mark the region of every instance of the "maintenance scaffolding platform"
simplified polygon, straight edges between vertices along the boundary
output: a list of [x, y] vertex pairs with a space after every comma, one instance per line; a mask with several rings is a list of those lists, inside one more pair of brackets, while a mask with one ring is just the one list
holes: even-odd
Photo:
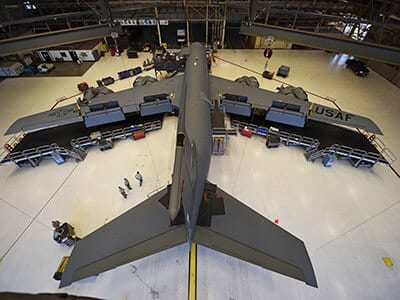
[[15, 164], [20, 167], [27, 166], [37, 167], [43, 159], [52, 159], [58, 164], [62, 163], [69, 158], [75, 159], [76, 162], [82, 162], [86, 157], [88, 147], [97, 145], [101, 147], [103, 140], [112, 143], [117, 140], [126, 139], [130, 137], [137, 139], [144, 136], [145, 133], [155, 130], [160, 129], [162, 125], [162, 119], [158, 118], [147, 118], [147, 122], [126, 126], [129, 122], [133, 123], [136, 119], [131, 117], [129, 120], [121, 123], [98, 127], [95, 135], [91, 135], [93, 129], [86, 128], [83, 124], [71, 124], [30, 133], [24, 133], [14, 136], [6, 143], [4, 151], [0, 155], [0, 165]]
[[[362, 166], [370, 168], [377, 164], [386, 166], [397, 160], [394, 154], [385, 146], [381, 140], [374, 136], [372, 138], [358, 132], [341, 127], [314, 121], [305, 128], [293, 128], [294, 132], [289, 132], [290, 127], [280, 124], [265, 122], [268, 126], [261, 126], [242, 120], [232, 119], [232, 126], [240, 130], [246, 127], [247, 129], [260, 136], [266, 137], [268, 133], [268, 128], [271, 126], [279, 128], [277, 135], [281, 138], [282, 143], [288, 146], [301, 146], [306, 149], [305, 156], [307, 160], [312, 162], [327, 155], [334, 155], [341, 159], [348, 159], [354, 167], [360, 167]], [[345, 145], [339, 143], [346, 142], [346, 140], [353, 141]]]

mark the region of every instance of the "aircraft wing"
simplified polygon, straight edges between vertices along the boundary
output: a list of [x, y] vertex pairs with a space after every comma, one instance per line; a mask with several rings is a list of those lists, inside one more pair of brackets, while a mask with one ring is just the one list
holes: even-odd
[[375, 123], [370, 119], [366, 117], [360, 116], [343, 111], [341, 111], [325, 106], [298, 99], [291, 95], [287, 95], [244, 85], [244, 84], [228, 80], [213, 76], [210, 77], [211, 96], [215, 99], [222, 95], [228, 94], [241, 96], [247, 98], [245, 103], [238, 103], [243, 107], [242, 112], [250, 112], [250, 108], [260, 108], [268, 111], [275, 103], [280, 102], [285, 105], [288, 105], [296, 108], [295, 114], [299, 116], [301, 115], [307, 118], [323, 122], [343, 125], [355, 128], [362, 128], [369, 132], [382, 135], [383, 133]]
[[168, 210], [159, 202], [170, 196], [167, 187], [166, 188], [152, 196], [140, 204], [93, 232], [76, 243], [73, 250], [61, 279], [60, 288], [69, 285], [73, 282], [111, 269], [127, 263], [187, 242], [186, 241], [186, 235], [184, 226], [176, 226], [170, 229], [168, 228], [170, 223]]
[[[172, 78], [142, 86], [128, 89], [104, 95], [100, 95], [90, 100], [89, 105], [83, 105], [71, 104], [47, 111], [24, 117], [17, 120], [9, 127], [5, 134], [14, 134], [22, 131], [31, 132], [58, 126], [80, 122], [84, 122], [88, 125], [92, 119], [98, 118], [105, 122], [113, 122], [125, 119], [124, 114], [136, 112], [140, 112], [143, 117], [155, 113], [165, 112], [161, 109], [169, 109], [170, 105], [169, 100], [150, 102], [145, 97], [154, 97], [155, 100], [161, 95], [167, 95], [171, 100], [171, 104], [178, 107], [180, 106], [180, 100], [183, 98], [182, 93], [183, 76], [177, 76]], [[98, 108], [109, 104], [110, 108], [102, 110]], [[111, 116], [115, 116], [114, 120]]]
[[213, 76], [209, 76], [210, 79], [211, 95], [213, 99], [217, 98], [219, 95], [230, 94], [242, 96], [247, 97], [247, 103], [254, 107], [261, 108], [266, 110], [272, 106], [273, 102], [281, 100], [287, 103], [295, 105], [300, 105], [300, 113], [308, 113], [309, 106], [310, 106], [308, 102], [300, 101], [294, 97], [289, 95], [280, 94], [270, 91], [254, 87], [252, 87], [236, 82]]
[[355, 128], [360, 128], [372, 133], [383, 135], [382, 131], [380, 129], [371, 119], [353, 114], [344, 111], [340, 111], [336, 109], [319, 104], [313, 103], [310, 109], [310, 112], [308, 118], [313, 120], [343, 125], [348, 126]]
[[140, 105], [145, 102], [145, 97], [156, 95], [166, 94], [171, 97], [172, 104], [179, 107], [181, 99], [183, 98], [182, 94], [183, 88], [182, 89], [183, 80], [184, 76], [175, 76], [175, 77], [151, 83], [140, 87], [136, 87], [129, 89], [98, 97], [92, 100], [93, 104], [99, 103], [103, 103], [107, 101], [118, 101], [119, 106], [121, 107], [124, 113], [128, 113], [133, 112], [140, 111]]
[[83, 121], [83, 118], [80, 114], [76, 104], [72, 104], [65, 106], [61, 107], [51, 110], [24, 117], [17, 120], [11, 125], [5, 133], [5, 135], [18, 133], [22, 131], [26, 132], [37, 131], [43, 129], [74, 123]]
[[303, 242], [291, 234], [267, 219], [222, 190], [217, 187], [216, 194], [223, 197], [224, 212], [213, 216], [210, 227], [197, 226], [194, 239], [195, 242], [201, 245], [224, 253], [281, 274], [303, 281], [310, 286], [317, 287], [317, 282], [309, 256]]

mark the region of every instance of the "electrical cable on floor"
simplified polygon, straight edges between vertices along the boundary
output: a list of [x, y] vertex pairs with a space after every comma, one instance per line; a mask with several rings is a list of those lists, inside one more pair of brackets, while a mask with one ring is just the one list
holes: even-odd
[[51, 196], [47, 202], [46, 202], [35, 216], [18, 236], [17, 238], [12, 244], [6, 251], [2, 258], [3, 260], [10, 251], [21, 238], [24, 234], [30, 227], [34, 221], [35, 221], [43, 225], [43, 224], [37, 221], [36, 220], [36, 219], [47, 206], [63, 186], [80, 164], [76, 164], [74, 167], [64, 180], [56, 190]]
[[[255, 74], [262, 76], [263, 74], [259, 72], [253, 70], [238, 64], [225, 59], [223, 59], [217, 56], [213, 56], [216, 58], [233, 65], [246, 70]], [[307, 93], [321, 99], [332, 103], [340, 110], [341, 110], [339, 106], [332, 100], [326, 97], [324, 97], [309, 91], [304, 91]], [[294, 86], [283, 81], [275, 78], [270, 79], [272, 80], [288, 86], [294, 87]]]
[[77, 94], [64, 98], [56, 102], [50, 109], [51, 110], [52, 110], [60, 103], [70, 99], [77, 96], [81, 95], [83, 93], [77, 93]]
[[155, 162], [153, 158], [152, 151], [151, 153], [151, 148], [149, 144], [148, 139], [145, 139], [146, 146], [148, 150], [150, 158], [151, 161], [154, 169], [154, 171], [156, 175], [156, 183], [157, 189], [160, 188], [158, 185], [160, 182], [160, 177], [157, 171], [156, 163]]
[[[244, 158], [244, 154], [246, 151], [245, 152], [247, 145], [248, 140], [246, 137], [246, 141], [244, 146], [243, 149], [241, 156], [240, 161], [238, 165], [239, 165], [239, 171], [240, 171], [240, 168], [242, 164]], [[236, 192], [235, 191], [236, 186], [240, 172], [238, 172], [236, 172], [236, 177], [234, 181], [234, 184], [232, 189], [232, 193]]]
[[341, 238], [346, 235], [355, 230], [361, 226], [390, 209], [396, 205], [400, 203], [400, 200], [399, 200], [385, 208], [374, 215], [368, 218], [340, 235], [332, 240], [315, 249], [316, 251], [320, 250], [325, 247]]

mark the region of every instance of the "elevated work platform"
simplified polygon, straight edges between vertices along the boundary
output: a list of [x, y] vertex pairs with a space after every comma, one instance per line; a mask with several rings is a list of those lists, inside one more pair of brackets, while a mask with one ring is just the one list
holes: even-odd
[[76, 148], [80, 149], [84, 149], [89, 146], [93, 146], [96, 145], [99, 139], [106, 140], [113, 140], [113, 141], [117, 140], [126, 139], [132, 136], [135, 131], [145, 130], [143, 132], [148, 132], [162, 128], [161, 127], [161, 123], [160, 119], [155, 121], [149, 122], [143, 124], [133, 125], [128, 127], [120, 128], [112, 130], [104, 131], [100, 131], [98, 137], [90, 136], [85, 136], [74, 139], [71, 140], [71, 144], [75, 150]]
[[[266, 136], [268, 132], [268, 128], [271, 126], [279, 128], [279, 135], [283, 143], [288, 146], [290, 145], [303, 146], [306, 150], [305, 156], [308, 161], [314, 161], [319, 158], [323, 158], [325, 155], [332, 154], [340, 158], [349, 160], [354, 167], [364, 166], [368, 167], [372, 167], [377, 164], [382, 165], [389, 165], [389, 162], [384, 156], [388, 149], [383, 153], [373, 146], [370, 141], [361, 133], [337, 126], [315, 121], [311, 121], [305, 128], [298, 128], [285, 126], [285, 125], [261, 121], [262, 126], [254, 124], [243, 118], [237, 119], [235, 115], [235, 119], [232, 120], [232, 127], [240, 129], [246, 127], [255, 134], [262, 136]], [[259, 125], [260, 120], [253, 118]], [[390, 161], [393, 161], [390, 157]]]
[[78, 162], [83, 160], [86, 156], [85, 149], [89, 146], [96, 145], [99, 140], [96, 138], [91, 138], [91, 133], [97, 130], [100, 134], [100, 140], [112, 140], [125, 139], [133, 135], [133, 131], [140, 130], [147, 132], [161, 128], [162, 124], [162, 116], [142, 118], [136, 114], [132, 114], [125, 120], [121, 122], [100, 126], [90, 129], [86, 128], [83, 123], [70, 124], [21, 135], [22, 138], [17, 138], [15, 143], [3, 153], [0, 159], [0, 165], [4, 165], [14, 163], [21, 167], [24, 166], [30, 166], [34, 167], [38, 166], [41, 160], [45, 158], [53, 158], [54, 153], [61, 155], [64, 159], [73, 158]]
[[77, 162], [83, 161], [86, 156], [86, 152], [78, 149], [74, 149], [70, 150], [59, 146], [56, 144], [52, 144], [50, 145], [44, 145], [36, 148], [32, 148], [21, 151], [13, 152], [8, 155], [6, 159], [1, 162], [0, 164], [14, 163], [20, 167], [25, 166], [30, 166], [34, 167], [38, 166], [40, 162], [44, 159], [53, 159], [53, 155], [56, 153], [58, 156], [62, 156], [63, 159], [68, 158], [73, 158]]
[[309, 151], [304, 154], [307, 160], [313, 162], [317, 159], [329, 154], [334, 155], [343, 159], [347, 159], [351, 162], [354, 167], [358, 167], [362, 166], [367, 167], [372, 167], [376, 164], [384, 165], [388, 165], [388, 161], [380, 154], [370, 152], [341, 145], [336, 144], [331, 146], [324, 149], [318, 150], [316, 149]]

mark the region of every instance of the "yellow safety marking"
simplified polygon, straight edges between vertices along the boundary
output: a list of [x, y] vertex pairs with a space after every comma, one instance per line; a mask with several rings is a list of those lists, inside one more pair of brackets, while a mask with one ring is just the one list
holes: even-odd
[[383, 257], [383, 260], [386, 266], [388, 267], [392, 267], [393, 265], [393, 263], [391, 259], [387, 257]]
[[314, 104], [312, 101], [311, 104], [309, 108], [309, 112], [312, 112], [312, 109]]
[[192, 243], [190, 253], [189, 274], [189, 284], [188, 299], [191, 300], [196, 300], [197, 292], [196, 294], [197, 281], [196, 277], [197, 273], [197, 245], [196, 243]]

